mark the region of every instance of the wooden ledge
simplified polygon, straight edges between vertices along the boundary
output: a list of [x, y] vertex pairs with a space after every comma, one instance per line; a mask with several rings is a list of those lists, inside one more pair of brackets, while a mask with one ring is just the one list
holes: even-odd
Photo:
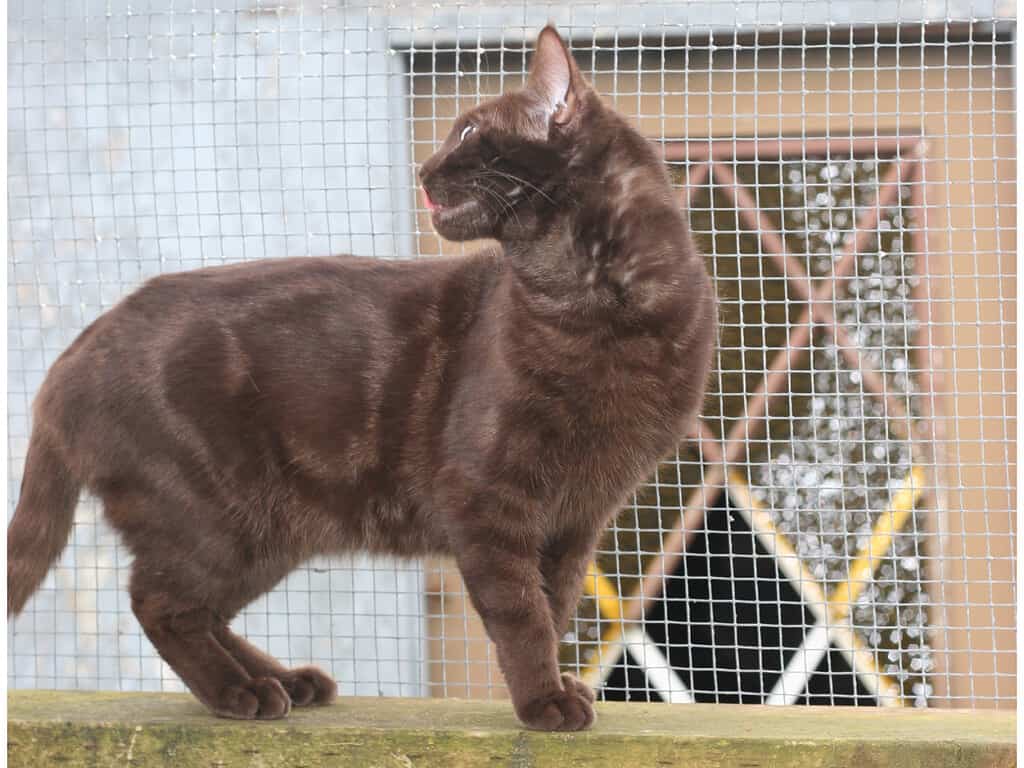
[[892, 710], [810, 707], [777, 708], [730, 705], [598, 704], [598, 724], [583, 734], [550, 734], [522, 731], [507, 702], [424, 699], [343, 698], [328, 708], [294, 710], [285, 721], [242, 722], [213, 718], [189, 695], [26, 691], [8, 693], [8, 755], [10, 767], [149, 766], [224, 768], [351, 766], [361, 768], [475, 768], [479, 766], [623, 768], [638, 766], [821, 768], [828, 766], [847, 768], [1000, 768], [1015, 765], [1015, 725], [1013, 711]]

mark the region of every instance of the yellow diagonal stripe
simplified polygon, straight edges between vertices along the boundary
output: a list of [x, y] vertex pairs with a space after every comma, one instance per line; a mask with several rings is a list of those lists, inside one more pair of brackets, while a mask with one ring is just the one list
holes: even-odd
[[[894, 535], [905, 526], [922, 493], [924, 484], [923, 472], [915, 466], [909, 472], [903, 487], [891, 500], [890, 507], [878, 517], [867, 546], [859, 553], [850, 567], [847, 581], [837, 586], [825, 600], [830, 617], [837, 621], [847, 621], [851, 607], [871, 579], [882, 559], [888, 554]], [[620, 597], [613, 583], [594, 561], [589, 567], [584, 583], [584, 592], [596, 600], [600, 620], [608, 623], [601, 636], [597, 650], [592, 653], [581, 670], [581, 677], [590, 684], [597, 684], [603, 658], [613, 653], [623, 634]], [[756, 528], [775, 540], [775, 556], [784, 558], [788, 555], [799, 563], [800, 578], [805, 588], [816, 582], [796, 555], [785, 536], [774, 527], [769, 517], [750, 496], [745, 479], [737, 473], [730, 473], [730, 487], [739, 491], [746, 507], [758, 517]], [[833, 630], [846, 635], [851, 651], [859, 662], [858, 666], [876, 677], [885, 693], [899, 705], [905, 705], [898, 685], [877, 667], [873, 653], [866, 648], [858, 636], [846, 627], [834, 626]]]
[[592, 562], [589, 567], [585, 582], [585, 591], [590, 595], [596, 598], [601, 618], [612, 622], [621, 618], [620, 598], [616, 588], [596, 563]]
[[583, 681], [591, 685], [598, 685], [603, 657], [608, 656], [614, 651], [622, 635], [621, 608], [620, 597], [616, 588], [596, 563], [592, 561], [584, 581], [584, 592], [596, 600], [600, 619], [604, 622], [609, 622], [602, 633], [597, 648], [589, 654], [586, 662], [579, 671]]
[[841, 620], [847, 618], [853, 605], [871, 580], [882, 559], [888, 555], [894, 535], [905, 526], [921, 495], [924, 483], [923, 472], [917, 467], [913, 467], [908, 474], [903, 487], [892, 499], [889, 509], [881, 514], [876, 522], [867, 546], [859, 552], [849, 569], [847, 581], [835, 587], [828, 599], [831, 614], [834, 619]]
[[756, 535], [766, 537], [763, 545], [771, 554], [781, 572], [798, 592], [819, 621], [825, 623], [829, 630], [830, 638], [847, 659], [856, 674], [866, 673], [866, 677], [861, 677], [862, 683], [872, 679], [877, 687], [876, 695], [882, 705], [904, 707], [907, 703], [897, 682], [879, 668], [875, 654], [847, 623], [831, 623], [831, 612], [827, 598], [818, 580], [810, 573], [805, 562], [798, 556], [785, 535], [776, 528], [770, 515], [752, 496], [745, 478], [739, 472], [729, 472], [729, 492], [749, 515], [748, 521]]

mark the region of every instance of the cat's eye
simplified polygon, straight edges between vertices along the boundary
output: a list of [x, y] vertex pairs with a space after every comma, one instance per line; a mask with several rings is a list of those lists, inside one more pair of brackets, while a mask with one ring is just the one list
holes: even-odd
[[470, 123], [465, 126], [460, 133], [459, 140], [461, 142], [463, 141], [471, 134], [476, 131], [476, 126]]

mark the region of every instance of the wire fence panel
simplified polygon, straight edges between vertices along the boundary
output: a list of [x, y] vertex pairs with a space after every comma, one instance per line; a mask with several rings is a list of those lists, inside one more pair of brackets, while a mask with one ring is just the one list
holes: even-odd
[[[266, 257], [344, 253], [381, 258], [423, 258], [473, 248], [438, 239], [417, 199], [415, 168], [436, 149], [461, 109], [522, 83], [535, 33], [553, 20], [594, 86], [659, 146], [720, 295], [720, 344], [700, 425], [637, 491], [603, 538], [560, 658], [610, 700], [889, 706], [1011, 707], [1015, 688], [1015, 164], [1012, 2], [773, 2], [367, 3], [149, 1], [13, 2], [9, 5], [9, 514], [17, 500], [30, 426], [30, 406], [47, 368], [84, 327], [146, 279], [160, 273]], [[451, 563], [356, 557], [310, 562], [240, 615], [235, 627], [288, 664], [318, 663], [338, 678], [343, 694], [504, 697], [494, 654]], [[149, 645], [130, 610], [126, 587], [129, 559], [92, 498], [82, 498], [69, 547], [21, 616], [9, 624], [8, 683], [13, 687], [179, 690], [182, 685]]]

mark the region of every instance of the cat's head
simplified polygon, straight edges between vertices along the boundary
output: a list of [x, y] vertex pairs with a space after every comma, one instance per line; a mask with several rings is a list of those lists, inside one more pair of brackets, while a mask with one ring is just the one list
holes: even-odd
[[441, 147], [420, 168], [424, 201], [436, 231], [448, 240], [461, 241], [479, 238], [500, 238], [510, 225], [527, 229], [542, 218], [536, 214], [546, 206], [553, 206], [553, 197], [569, 175], [571, 157], [592, 112], [601, 108], [556, 29], [547, 25], [538, 36], [526, 86], [480, 104], [459, 116]]

